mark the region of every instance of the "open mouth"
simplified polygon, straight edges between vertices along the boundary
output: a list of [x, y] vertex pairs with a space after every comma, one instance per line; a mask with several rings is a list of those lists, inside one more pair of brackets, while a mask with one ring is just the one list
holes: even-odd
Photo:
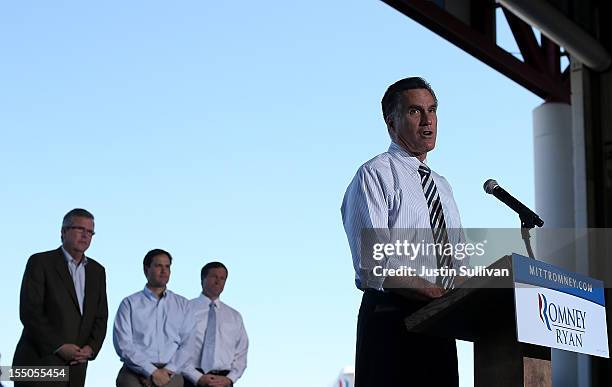
[[433, 135], [433, 131], [429, 130], [424, 130], [421, 132], [424, 137], [431, 137]]

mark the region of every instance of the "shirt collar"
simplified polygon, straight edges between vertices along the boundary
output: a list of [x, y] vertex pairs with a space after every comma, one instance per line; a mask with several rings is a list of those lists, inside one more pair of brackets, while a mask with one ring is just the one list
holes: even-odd
[[[71, 263], [77, 266], [79, 265], [69, 253], [65, 249], [62, 244], [61, 249], [64, 255], [66, 261], [69, 265]], [[86, 265], [88, 261], [86, 256], [84, 254], [83, 257], [80, 263], [84, 264], [82, 265], [84, 266]]]
[[389, 145], [388, 153], [402, 161], [410, 167], [416, 171], [420, 165], [426, 165], [427, 158], [422, 162], [416, 157], [394, 142], [391, 142], [390, 147]]
[[201, 292], [200, 297], [202, 301], [205, 305], [209, 306], [212, 301], [215, 304], [216, 308], [219, 308], [221, 304], [220, 298], [218, 298], [215, 300], [214, 301], [209, 298], [203, 293], [202, 294]]
[[157, 301], [157, 300], [160, 300], [166, 297], [169, 291], [167, 288], [163, 291], [160, 298], [158, 299], [158, 297], [153, 293], [151, 289], [149, 289], [145, 284], [143, 291], [143, 292], [147, 298]]

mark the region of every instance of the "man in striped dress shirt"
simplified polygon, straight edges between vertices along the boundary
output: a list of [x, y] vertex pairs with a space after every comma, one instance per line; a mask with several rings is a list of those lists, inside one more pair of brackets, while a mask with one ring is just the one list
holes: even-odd
[[[358, 318], [355, 387], [402, 386], [458, 386], [457, 358], [455, 340], [408, 333], [403, 323], [404, 318], [454, 286], [454, 278], [444, 274], [419, 273], [425, 269], [458, 267], [467, 263], [435, 252], [422, 252], [411, 257], [395, 248], [385, 249], [381, 247], [400, 239], [412, 242], [458, 242], [461, 226], [459, 213], [448, 182], [424, 164], [427, 153], [434, 149], [437, 135], [437, 99], [430, 85], [420, 77], [401, 79], [389, 87], [382, 100], [383, 116], [392, 142], [387, 152], [380, 154], [361, 166], [347, 189], [342, 205], [342, 217], [352, 254], [357, 287], [364, 291]], [[394, 275], [388, 270], [403, 268], [414, 270], [410, 275]]]

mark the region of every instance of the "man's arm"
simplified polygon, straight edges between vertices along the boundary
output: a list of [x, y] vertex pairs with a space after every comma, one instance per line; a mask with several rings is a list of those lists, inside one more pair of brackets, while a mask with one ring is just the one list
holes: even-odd
[[34, 255], [29, 258], [24, 274], [21, 287], [20, 298], [20, 319], [23, 324], [28, 337], [36, 346], [40, 354], [47, 355], [53, 354], [56, 351], [63, 345], [62, 339], [57, 333], [57, 327], [52, 326], [45, 312], [45, 305], [46, 277], [45, 268], [42, 263], [42, 256], [38, 255]]
[[187, 339], [185, 344], [180, 347], [177, 355], [183, 365], [181, 372], [183, 376], [193, 383], [194, 385], [198, 385], [198, 382], [204, 374], [196, 369], [200, 367], [201, 360], [200, 356], [202, 352], [203, 338], [198, 339], [197, 327], [194, 327]]
[[[375, 261], [372, 256], [362, 256], [364, 242], [371, 245], [376, 242], [386, 243], [389, 239], [388, 224], [388, 208], [383, 187], [375, 171], [363, 165], [358, 171], [347, 189], [342, 206], [342, 218], [353, 258], [355, 269], [361, 281], [361, 288], [383, 289], [384, 276], [378, 277], [373, 275], [374, 266], [386, 267], [388, 257], [384, 257], [379, 261]], [[368, 232], [368, 238], [364, 238], [364, 230], [373, 230]]]
[[136, 372], [150, 377], [157, 369], [151, 362], [147, 360], [143, 353], [135, 348], [133, 341], [131, 318], [132, 309], [128, 298], [125, 298], [120, 305], [115, 320], [113, 330], [113, 342], [116, 352], [125, 365]]
[[101, 267], [100, 284], [100, 289], [96, 312], [96, 314], [88, 343], [85, 347], [89, 346], [92, 352], [89, 358], [91, 360], [95, 359], [101, 348], [106, 335], [108, 315], [108, 309], [106, 289], [106, 282], [105, 271], [103, 267]]
[[231, 370], [227, 376], [234, 384], [241, 377], [245, 370], [247, 365], [248, 338], [244, 324], [240, 316], [240, 326], [239, 335], [237, 339], [235, 351], [235, 356], [231, 366]]
[[200, 367], [203, 341], [203, 327], [198, 323], [202, 316], [197, 314], [197, 306], [189, 302], [186, 307], [186, 316], [181, 335], [182, 342], [173, 358], [172, 363], [181, 365], [180, 371], [184, 377], [191, 381], [194, 385], [198, 385], [198, 382], [204, 373], [199, 372], [196, 368]]
[[179, 332], [179, 337], [180, 343], [176, 351], [169, 360], [165, 368], [174, 373], [182, 372], [190, 359], [190, 356], [187, 348], [190, 336], [193, 331], [195, 331], [195, 319], [191, 310], [186, 299], [179, 314], [183, 320]]
[[[455, 258], [454, 265], [459, 271], [462, 267], [470, 269], [471, 267], [471, 257], [469, 254], [465, 254], [465, 256], [461, 259]], [[470, 277], [466, 275], [459, 275], [455, 280], [455, 287], [461, 287]], [[456, 231], [459, 236], [459, 242], [465, 244], [467, 243], [467, 239], [464, 231], [462, 227]]]
[[[200, 385], [203, 385], [213, 387], [228, 387], [232, 385], [233, 381], [229, 378], [225, 376], [207, 375], [206, 375], [201, 379], [203, 379]], [[206, 380], [203, 378], [207, 376], [211, 379]]]

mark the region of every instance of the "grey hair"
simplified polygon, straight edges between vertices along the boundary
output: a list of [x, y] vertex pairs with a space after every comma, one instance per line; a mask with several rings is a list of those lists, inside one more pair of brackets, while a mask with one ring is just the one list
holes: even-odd
[[62, 228], [70, 227], [73, 223], [73, 218], [76, 217], [81, 217], [89, 219], [94, 220], [94, 218], [93, 214], [88, 211], [84, 209], [79, 208], [75, 208], [68, 212], [64, 217], [62, 223]]

